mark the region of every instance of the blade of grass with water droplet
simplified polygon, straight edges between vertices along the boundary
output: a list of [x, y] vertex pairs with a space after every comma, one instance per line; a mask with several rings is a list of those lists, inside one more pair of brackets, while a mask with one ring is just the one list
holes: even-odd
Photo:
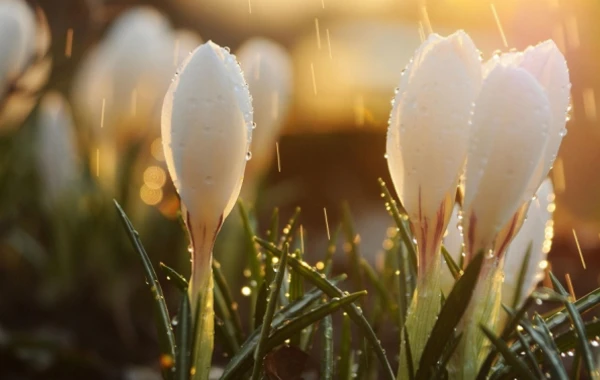
[[270, 242], [275, 244], [276, 243], [278, 239], [279, 227], [279, 210], [276, 206], [276, 208], [274, 208], [272, 213], [269, 226], [270, 226], [268, 232], [267, 230], [267, 235], [269, 239]]
[[238, 340], [237, 341], [236, 328], [233, 322], [233, 318], [228, 307], [225, 299], [219, 286], [217, 284], [214, 288], [214, 297], [215, 315], [217, 319], [217, 327], [219, 330], [223, 342], [224, 340], [225, 352], [232, 357], [239, 349], [240, 344]]
[[[520, 325], [527, 334], [527, 338], [534, 342], [538, 347], [548, 364], [548, 369], [553, 379], [568, 379], [568, 376], [564, 367], [558, 351], [554, 347], [553, 349], [554, 343], [548, 345], [548, 339], [552, 340], [552, 337], [547, 336], [541, 331], [533, 328], [530, 322], [522, 318]], [[521, 349], [529, 349], [529, 347], [521, 347]], [[512, 350], [511, 351], [516, 355], [516, 351]]]
[[[573, 304], [580, 314], [582, 314], [592, 309], [600, 304], [600, 288], [598, 288], [593, 291], [575, 301]], [[569, 314], [566, 308], [567, 307], [563, 307], [557, 311], [553, 312], [549, 315], [544, 317], [545, 320], [549, 328], [552, 330], [568, 320], [569, 318]]]
[[172, 280], [175, 286], [183, 293], [187, 293], [188, 285], [188, 281], [181, 275], [173, 269], [161, 262], [159, 264], [160, 268], [164, 273], [168, 280]]
[[446, 264], [455, 281], [459, 279], [462, 275], [462, 271], [458, 265], [444, 246], [441, 247], [441, 252], [445, 261]]
[[532, 243], [530, 243], [526, 251], [522, 265], [520, 269], [517, 285], [514, 292], [513, 297], [513, 305], [509, 305], [514, 309], [518, 309], [517, 308], [520, 303], [520, 298], [522, 294], [522, 289], [524, 285], [526, 276], [528, 272], [529, 264], [530, 259], [532, 250]]
[[349, 317], [347, 313], [343, 313], [342, 318], [341, 336], [340, 343], [340, 359], [338, 365], [338, 378], [342, 380], [349, 380], [351, 373], [351, 363], [350, 359], [351, 347], [351, 322]]
[[245, 234], [246, 246], [248, 254], [248, 264], [250, 271], [250, 284], [254, 284], [253, 288], [250, 294], [250, 313], [248, 314], [250, 318], [250, 325], [253, 326], [254, 324], [253, 318], [255, 313], [254, 309], [256, 304], [258, 292], [257, 291], [257, 287], [263, 282], [262, 270], [262, 266], [260, 253], [254, 241], [255, 232], [247, 209], [243, 202], [239, 199], [238, 206]]
[[[254, 330], [243, 344], [238, 353], [227, 364], [222, 375], [222, 379], [236, 379], [244, 373], [246, 369], [242, 370], [247, 360], [252, 360], [252, 356], [259, 339], [261, 330], [260, 327]], [[285, 307], [275, 314], [272, 324], [274, 326], [279, 326], [288, 320], [297, 316], [320, 299], [323, 295], [322, 290], [315, 288], [305, 294], [303, 298]], [[345, 279], [346, 275], [342, 275], [330, 280], [335, 284]]]
[[[159, 344], [161, 355], [165, 358], [170, 358], [174, 363], [175, 359], [175, 338], [171, 326], [171, 322], [166, 304], [164, 298], [163, 292], [152, 264], [142, 244], [138, 234], [118, 202], [114, 199], [114, 204], [131, 242], [142, 262], [149, 289], [152, 295], [155, 312], [155, 321], [158, 334]], [[167, 368], [163, 368], [163, 377], [167, 379], [172, 379], [172, 372]]]
[[332, 318], [330, 314], [323, 319], [322, 324], [323, 325], [322, 330], [322, 344], [321, 367], [321, 371], [320, 378], [323, 380], [333, 380], [334, 372], [334, 354], [333, 331], [333, 327]]
[[222, 272], [220, 263], [213, 259], [212, 267], [213, 271], [213, 276], [216, 287], [219, 289], [230, 317], [230, 320], [235, 333], [236, 340], [238, 343], [243, 341], [244, 337], [244, 334], [239, 313], [237, 306], [237, 302], [233, 299], [230, 288], [224, 275]]
[[540, 380], [541, 379], [545, 378], [544, 374], [540, 370], [538, 362], [534, 355], [534, 354], [526, 340], [524, 336], [520, 331], [516, 330], [515, 332], [518, 340], [524, 348], [523, 350], [528, 361], [528, 367], [533, 370]]
[[478, 280], [481, 267], [484, 259], [483, 253], [478, 253], [468, 266], [463, 276], [458, 280], [448, 296], [444, 305], [440, 312], [423, 351], [416, 374], [416, 379], [429, 379], [446, 346], [451, 340], [454, 334], [455, 329], [467, 308], [471, 299]]
[[260, 338], [255, 351], [254, 360], [255, 361], [251, 379], [254, 380], [259, 380], [262, 372], [262, 363], [264, 355], [267, 353], [266, 348], [266, 343], [270, 333], [272, 320], [274, 315], [278, 300], [277, 294], [278, 296], [283, 280], [286, 266], [289, 254], [288, 253], [289, 245], [284, 243], [284, 250], [280, 258], [279, 267], [274, 280], [270, 287], [270, 291], [261, 331]]
[[[600, 370], [597, 366], [594, 361], [592, 350], [590, 345], [586, 338], [585, 327], [580, 313], [578, 312], [576, 307], [570, 301], [566, 300], [564, 303], [578, 336], [578, 347], [587, 371], [589, 375], [592, 379], [600, 379]], [[559, 293], [568, 298], [569, 294], [551, 271], [549, 273], [552, 283]]]
[[536, 380], [535, 376], [531, 372], [525, 363], [517, 357], [515, 353], [511, 351], [507, 344], [499, 338], [490, 330], [483, 324], [479, 324], [484, 333], [496, 348], [499, 351], [506, 361], [519, 376], [519, 379]]
[[386, 208], [395, 221], [401, 237], [408, 251], [408, 259], [412, 273], [417, 273], [417, 253], [416, 248], [411, 237], [411, 234], [407, 223], [402, 216], [399, 210], [397, 202], [392, 196], [384, 182], [380, 177], [379, 182], [383, 197], [386, 203]]
[[175, 378], [178, 380], [188, 380], [190, 372], [190, 359], [192, 342], [190, 338], [192, 338], [192, 325], [191, 308], [187, 291], [183, 291], [182, 294], [178, 315], [179, 321], [176, 327], [176, 339], [177, 349], [175, 366], [176, 364], [176, 369]]
[[[556, 335], [554, 340], [560, 352], [567, 352], [576, 348], [578, 343], [577, 342], [577, 332], [574, 330], [570, 330]], [[589, 340], [593, 340], [600, 336], [600, 320], [594, 320], [585, 324], [586, 338]]]
[[[322, 319], [326, 316], [356, 301], [359, 297], [364, 296], [366, 292], [356, 292], [340, 298], [332, 299], [328, 302], [317, 307], [303, 314], [298, 315], [293, 319], [287, 319], [277, 324], [273, 323], [273, 333], [269, 338], [266, 345], [265, 351], [268, 352], [285, 342], [289, 337], [310, 325]], [[221, 378], [222, 380], [233, 379], [238, 379], [245, 372], [252, 367], [254, 360], [253, 355], [245, 355], [237, 360], [234, 365], [228, 364]], [[250, 346], [254, 347], [258, 343], [253, 341]]]
[[297, 207], [294, 212], [294, 213], [282, 231], [281, 237], [279, 239], [279, 244], [277, 245], [280, 250], [282, 249], [285, 243], [291, 244], [294, 236], [296, 232], [296, 229], [298, 225], [298, 219], [300, 215], [301, 211], [300, 207]]
[[[384, 370], [384, 377], [388, 379], [394, 379], [395, 377], [392, 371], [391, 367], [379, 340], [359, 308], [355, 305], [350, 304], [343, 307], [350, 317], [357, 325], [369, 342], [373, 347], [378, 359]], [[288, 265], [306, 278], [306, 280], [321, 289], [326, 294], [331, 297], [339, 297], [344, 294], [340, 289], [336, 287], [319, 273], [305, 263], [293, 258], [289, 258]], [[278, 257], [281, 255], [281, 251], [270, 243], [257, 237], [256, 241], [265, 249], [267, 253]]]
[[333, 257], [336, 251], [336, 245], [339, 234], [342, 228], [340, 223], [337, 227], [332, 235], [330, 240], [329, 240], [327, 249], [323, 263], [323, 269], [321, 272], [328, 276], [330, 275], [332, 267], [333, 261]]

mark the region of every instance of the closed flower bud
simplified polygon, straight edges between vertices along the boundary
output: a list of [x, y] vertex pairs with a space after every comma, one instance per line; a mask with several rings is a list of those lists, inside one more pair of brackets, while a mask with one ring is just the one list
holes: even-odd
[[533, 194], [526, 195], [527, 189], [547, 145], [552, 116], [549, 100], [543, 88], [532, 74], [521, 68], [509, 66], [500, 63], [490, 70], [484, 80], [481, 91], [476, 103], [472, 120], [473, 129], [465, 174], [465, 192], [463, 204], [463, 224], [465, 236], [465, 245], [468, 261], [478, 250], [492, 250], [497, 236], [502, 229]]
[[37, 115], [37, 127], [38, 131], [37, 146], [38, 169], [42, 182], [41, 192], [50, 207], [72, 192], [79, 175], [80, 166], [75, 133], [70, 107], [65, 98], [58, 93], [52, 92], [47, 94], [42, 98]]
[[169, 89], [164, 101], [162, 117], [162, 139], [168, 169], [185, 211], [185, 218], [193, 247], [193, 264], [190, 291], [192, 305], [209, 272], [212, 250], [216, 236], [224, 220], [232, 209], [239, 194], [252, 134], [252, 109], [250, 96], [240, 68], [234, 56], [225, 49], [209, 41], [198, 48], [184, 62]]
[[427, 266], [427, 261], [437, 254], [454, 202], [459, 177], [465, 162], [471, 130], [469, 123], [471, 112], [481, 84], [481, 65], [478, 52], [468, 35], [460, 31], [445, 38], [433, 33], [419, 48], [404, 72], [394, 102], [387, 138], [387, 157], [389, 170], [397, 193], [408, 214], [418, 245], [419, 253], [419, 275], [423, 274]]
[[272, 41], [260, 38], [254, 38], [244, 43], [236, 53], [241, 66], [245, 73], [249, 89], [252, 95], [254, 112], [254, 120], [257, 126], [253, 134], [252, 149], [252, 159], [248, 162], [244, 192], [251, 193], [255, 190], [257, 183], [269, 168], [275, 157], [276, 150], [275, 143], [286, 118], [291, 96], [293, 75], [291, 59], [285, 49]]
[[46, 19], [41, 9], [33, 9], [23, 0], [5, 0], [0, 3], [0, 54], [0, 133], [5, 133], [22, 123], [36, 104], [39, 91], [46, 81], [49, 75], [51, 66], [51, 60], [47, 55], [50, 42], [50, 34]]

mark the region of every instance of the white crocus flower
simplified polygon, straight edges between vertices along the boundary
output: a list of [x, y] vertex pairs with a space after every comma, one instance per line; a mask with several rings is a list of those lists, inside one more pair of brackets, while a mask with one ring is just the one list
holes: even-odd
[[[547, 254], [550, 250], [553, 236], [553, 226], [552, 215], [555, 207], [553, 188], [550, 179], [546, 179], [539, 188], [534, 199], [529, 205], [523, 225], [514, 238], [506, 251], [503, 269], [504, 273], [504, 281], [502, 287], [502, 302], [510, 307], [518, 307], [529, 295], [543, 278]], [[455, 262], [459, 265], [463, 241], [458, 215], [460, 210], [456, 207], [451, 218], [444, 240], [444, 246]], [[442, 268], [442, 289], [445, 295], [449, 294], [455, 282], [446, 263]], [[530, 257], [526, 270], [522, 287], [515, 304], [515, 299], [518, 281], [527, 251], [531, 245]]]
[[[192, 271], [189, 290], [192, 307], [196, 310], [196, 302], [200, 298], [202, 308], [201, 347], [212, 348], [212, 284], [211, 265], [214, 242], [223, 222], [233, 207], [240, 191], [252, 134], [252, 108], [250, 95], [241, 70], [234, 56], [225, 49], [209, 41], [196, 49], [184, 62], [169, 89], [164, 100], [162, 115], [162, 131], [163, 147], [168, 169], [182, 203], [182, 207], [192, 246]], [[210, 354], [200, 365], [200, 370], [210, 369]]]
[[477, 251], [492, 249], [497, 235], [526, 201], [525, 192], [543, 154], [548, 141], [550, 127], [553, 117], [548, 97], [539, 82], [527, 71], [518, 67], [509, 66], [499, 63], [490, 70], [485, 78], [472, 117], [473, 130], [465, 173], [465, 191], [463, 205], [465, 244], [468, 262]]
[[70, 107], [65, 98], [57, 92], [49, 92], [42, 98], [37, 115], [38, 140], [37, 145], [38, 168], [42, 182], [44, 195], [49, 205], [59, 202], [72, 191], [80, 172], [80, 166], [75, 133]]
[[286, 119], [289, 106], [293, 82], [292, 62], [286, 50], [281, 46], [267, 39], [261, 38], [253, 38], [242, 45], [237, 52], [239, 62], [246, 75], [246, 79], [253, 99], [254, 118], [257, 128], [253, 134], [252, 151], [252, 160], [248, 162], [245, 185], [243, 192], [252, 199], [257, 183], [269, 168], [273, 161], [276, 151], [275, 142]]
[[[434, 33], [421, 45], [404, 72], [395, 98], [388, 131], [386, 150], [389, 170], [397, 193], [408, 215], [418, 249], [418, 272], [417, 286], [409, 310], [405, 327], [408, 333], [412, 353], [413, 367], [417, 368], [426, 341], [440, 308], [439, 281], [440, 260], [439, 249], [454, 203], [459, 177], [465, 162], [471, 130], [469, 123], [473, 104], [481, 85], [481, 65], [478, 51], [467, 34], [460, 31], [445, 38]], [[406, 356], [402, 354], [398, 377], [406, 379], [408, 365]], [[406, 348], [401, 348], [401, 352], [406, 352]]]
[[36, 104], [39, 90], [45, 83], [50, 73], [51, 61], [47, 54], [50, 43], [50, 34], [44, 14], [40, 8], [34, 10], [23, 0], [5, 0], [0, 3], [0, 64], [0, 132], [4, 133], [14, 128], [23, 122]]
[[461, 30], [445, 38], [433, 33], [418, 49], [413, 59], [404, 72], [395, 98], [388, 131], [386, 152], [389, 170], [397, 193], [408, 214], [419, 248], [419, 275], [424, 275], [428, 264], [438, 252], [442, 237], [451, 214], [460, 173], [465, 162], [471, 130], [469, 121], [474, 102], [481, 86], [481, 65], [478, 51], [468, 35]]

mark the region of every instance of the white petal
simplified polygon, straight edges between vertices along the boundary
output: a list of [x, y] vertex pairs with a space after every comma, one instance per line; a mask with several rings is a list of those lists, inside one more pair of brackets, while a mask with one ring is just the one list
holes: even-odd
[[460, 172], [464, 164], [470, 130], [468, 123], [473, 102], [479, 89], [481, 80], [481, 68], [478, 52], [469, 37], [463, 32], [458, 32], [446, 38], [432, 36], [419, 48], [413, 61], [403, 75], [392, 112], [387, 140], [388, 165], [397, 192], [412, 221], [418, 219], [420, 206], [422, 215], [433, 217], [446, 196], [450, 193], [454, 194]]
[[209, 41], [195, 50], [183, 64], [180, 72], [170, 87], [164, 102], [162, 118], [162, 130], [163, 144], [167, 165], [173, 181], [182, 201], [192, 218], [200, 224], [216, 229], [222, 218], [227, 217], [227, 209], [238, 196], [240, 178], [243, 176], [251, 131], [251, 106], [250, 97], [240, 69], [233, 56], [224, 49]]
[[518, 296], [517, 308], [534, 289], [543, 277], [544, 271], [541, 265], [544, 263], [551, 245], [553, 235], [552, 218], [554, 207], [554, 195], [551, 181], [547, 178], [536, 192], [536, 199], [531, 202], [526, 219], [521, 229], [512, 242], [506, 253], [504, 269], [504, 281], [502, 293], [502, 299], [505, 304], [512, 308], [522, 267], [527, 250], [531, 244], [531, 251], [521, 291]]
[[490, 73], [484, 82], [473, 116], [473, 125], [474, 131], [467, 161], [466, 174], [465, 196], [463, 204], [467, 251], [472, 254], [480, 249], [490, 248], [497, 233], [524, 202], [523, 194], [542, 153], [548, 137], [548, 129], [552, 118], [548, 100], [542, 88], [528, 72], [522, 69], [497, 65]]
[[566, 120], [570, 99], [570, 90], [571, 86], [567, 64], [564, 57], [552, 39], [525, 50], [520, 66], [532, 74], [544, 89], [549, 100], [553, 118], [550, 126], [548, 143], [528, 187], [527, 194], [533, 194], [552, 166], [557, 155], [563, 137], [566, 133]]
[[275, 154], [275, 141], [286, 119], [290, 101], [293, 80], [292, 63], [288, 53], [283, 47], [269, 40], [260, 38], [254, 38], [244, 43], [237, 52], [237, 57], [244, 72], [253, 101], [255, 129], [251, 146], [252, 154], [252, 159], [248, 164], [248, 170], [259, 176], [269, 167]]

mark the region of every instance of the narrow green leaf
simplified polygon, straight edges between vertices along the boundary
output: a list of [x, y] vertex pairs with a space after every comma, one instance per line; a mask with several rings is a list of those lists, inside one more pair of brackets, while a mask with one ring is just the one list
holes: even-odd
[[524, 348], [523, 351], [529, 363], [529, 368], [534, 370], [539, 379], [545, 378], [545, 376], [540, 370], [538, 362], [535, 357], [530, 347], [522, 333], [517, 330], [516, 332], [517, 338]]
[[[569, 314], [578, 336], [578, 347], [588, 373], [592, 379], [600, 379], [600, 371], [594, 361], [592, 350], [590, 345], [586, 338], [584, 323], [580, 314], [575, 306], [567, 300], [564, 303]], [[569, 294], [551, 271], [549, 275], [554, 286], [562, 295], [567, 296]]]
[[[155, 321], [158, 334], [159, 344], [161, 354], [165, 359], [170, 358], [174, 363], [176, 355], [175, 345], [175, 338], [171, 326], [171, 322], [161, 286], [151, 262], [142, 244], [138, 233], [132, 225], [129, 219], [116, 200], [114, 200], [114, 204], [117, 210], [119, 216], [128, 234], [129, 239], [139, 256], [142, 262], [148, 286], [154, 300], [153, 304], [155, 311]], [[172, 379], [172, 373], [169, 368], [163, 368], [163, 377], [167, 379]]]
[[[380, 342], [360, 309], [356, 305], [349, 304], [343, 307], [350, 317], [357, 325], [374, 349], [378, 359], [385, 370], [383, 375], [388, 379], [394, 379], [395, 377]], [[290, 257], [287, 264], [307, 279], [310, 282], [322, 290], [326, 294], [331, 297], [339, 297], [343, 295], [343, 292], [326, 279], [322, 277], [322, 274], [313, 269], [309, 265], [294, 258]], [[272, 255], [279, 257], [282, 253], [279, 249], [267, 241], [257, 237], [256, 240], [258, 244], [265, 248], [266, 252]]]
[[490, 330], [483, 324], [479, 324], [484, 333], [496, 348], [499, 351], [506, 361], [519, 376], [519, 379], [523, 379], [536, 380], [535, 376], [531, 372], [525, 363], [518, 358], [515, 353], [510, 350], [506, 343], [499, 338]]
[[236, 340], [238, 343], [243, 341], [244, 334], [238, 309], [238, 303], [233, 299], [230, 288], [221, 269], [221, 266], [219, 262], [213, 259], [212, 264], [214, 282], [217, 288], [219, 289], [228, 312], [231, 317], [230, 320], [234, 328]]
[[440, 359], [436, 365], [436, 370], [431, 379], [447, 379], [448, 375], [447, 370], [447, 366], [450, 359], [456, 350], [460, 341], [462, 337], [462, 333], [458, 334], [454, 334], [453, 338], [450, 341], [446, 346], [442, 355]]
[[216, 326], [220, 333], [222, 341], [225, 343], [225, 350], [231, 357], [239, 350], [240, 344], [237, 337], [236, 330], [233, 322], [233, 318], [227, 305], [227, 301], [225, 299], [219, 286], [217, 284], [214, 288], [214, 307], [216, 319]]
[[[246, 360], [251, 360], [260, 336], [261, 327], [255, 329], [242, 346], [240, 350], [228, 363], [222, 376], [223, 379], [237, 379], [242, 374], [241, 369]], [[272, 324], [274, 326], [279, 326], [286, 321], [297, 316], [311, 306], [323, 296], [323, 292], [319, 289], [315, 288], [305, 294], [303, 298], [295, 302], [288, 305], [275, 314]], [[347, 276], [341, 275], [330, 281], [337, 283], [344, 280]]]
[[[245, 234], [248, 257], [248, 264], [250, 271], [250, 276], [251, 284], [261, 284], [263, 279], [262, 272], [262, 265], [259, 251], [254, 241], [255, 232], [248, 212], [245, 206], [241, 200], [238, 200], [238, 206]], [[255, 313], [254, 308], [255, 307], [258, 293], [257, 288], [251, 290], [250, 299], [250, 311], [249, 315], [250, 319], [250, 326], [254, 325], [253, 317]]]
[[347, 313], [343, 313], [342, 320], [342, 325], [341, 329], [342, 333], [340, 343], [340, 360], [338, 366], [338, 378], [342, 380], [350, 380], [351, 370], [350, 354], [351, 350], [351, 322], [349, 317]]
[[[534, 300], [530, 295], [517, 312], [513, 313], [509, 308], [504, 305], [502, 305], [504, 309], [509, 315], [509, 320], [504, 329], [501, 336], [501, 340], [508, 341], [510, 337], [516, 330], [522, 319], [525, 315], [528, 309], [532, 306]], [[485, 380], [499, 352], [492, 347], [486, 359], [480, 369], [476, 380]]]
[[254, 367], [252, 373], [252, 380], [259, 380], [262, 370], [263, 357], [267, 353], [266, 349], [266, 345], [271, 329], [271, 325], [277, 304], [278, 296], [284, 276], [287, 262], [289, 256], [288, 252], [289, 248], [289, 244], [285, 243], [284, 246], [284, 250], [280, 258], [279, 267], [274, 280], [270, 287], [270, 292], [265, 314], [261, 330], [260, 338], [254, 354]]
[[259, 327], [263, 324], [264, 318], [266, 311], [267, 307], [268, 289], [267, 281], [263, 281], [259, 289], [255, 311], [254, 321], [255, 325], [254, 326], [255, 329]]
[[323, 334], [321, 364], [321, 370], [320, 379], [325, 380], [333, 380], [334, 370], [334, 354], [333, 331], [333, 327], [332, 318], [330, 314], [322, 320], [323, 328], [322, 327]]
[[353, 282], [356, 290], [365, 288], [363, 274], [361, 270], [361, 256], [358, 244], [358, 236], [356, 232], [348, 204], [344, 202], [342, 209], [342, 223], [347, 243], [349, 244], [350, 250], [348, 251], [349, 259], [350, 278]]
[[192, 337], [192, 324], [191, 309], [189, 299], [187, 292], [183, 292], [178, 314], [178, 323], [176, 327], [176, 332], [177, 354], [175, 363], [176, 369], [175, 378], [178, 380], [188, 380], [190, 372], [190, 359], [192, 342], [190, 338]]
[[[600, 288], [598, 288], [593, 291], [575, 301], [573, 304], [580, 314], [582, 314], [592, 309], [600, 304]], [[551, 330], [565, 322], [569, 319], [569, 314], [565, 306], [561, 308], [561, 309], [552, 313], [544, 318], [548, 326]]]
[[392, 196], [383, 180], [379, 178], [379, 182], [383, 197], [386, 203], [386, 208], [395, 221], [403, 241], [408, 251], [408, 260], [410, 264], [411, 270], [413, 273], [417, 273], [417, 252], [410, 233], [407, 222], [404, 219], [399, 211], [398, 204]]
[[[285, 342], [291, 336], [299, 332], [303, 329], [351, 303], [355, 302], [358, 298], [366, 294], [366, 292], [356, 292], [340, 298], [332, 298], [331, 301], [293, 319], [286, 319], [285, 323], [278, 323], [276, 328], [274, 324], [272, 335], [268, 339], [264, 352], [268, 352]], [[239, 379], [242, 374], [252, 367], [254, 359], [251, 355], [246, 355], [235, 362], [235, 365], [228, 364], [221, 378], [222, 379]]]
[[300, 207], [297, 207], [294, 212], [293, 216], [289, 220], [287, 224], [283, 229], [282, 234], [279, 240], [278, 248], [281, 250], [286, 242], [291, 245], [292, 239], [296, 231], [298, 219], [301, 211]]
[[336, 245], [339, 234], [341, 230], [341, 225], [338, 225], [331, 237], [329, 241], [324, 261], [323, 269], [321, 272], [328, 276], [330, 275], [333, 261], [333, 257], [336, 251]]
[[415, 380], [415, 371], [413, 367], [413, 359], [412, 355], [410, 342], [408, 333], [407, 329], [403, 329], [404, 334], [404, 338], [406, 343], [404, 347], [405, 347], [405, 352], [407, 363], [408, 369], [407, 369], [409, 380]]
[[[568, 331], [555, 335], [555, 342], [560, 352], [567, 352], [572, 350], [577, 347], [577, 341], [578, 339], [576, 330], [568, 330]], [[600, 334], [600, 320], [597, 319], [590, 322], [585, 325], [586, 337], [589, 340], [595, 340]]]
[[389, 312], [392, 320], [396, 326], [400, 327], [399, 322], [399, 316], [395, 307], [398, 307], [391, 300], [390, 292], [385, 286], [382, 281], [382, 279], [365, 259], [361, 259], [361, 267], [365, 275], [365, 276], [374, 287], [381, 300], [383, 304]]
[[183, 293], [187, 294], [188, 286], [188, 281], [181, 275], [173, 269], [160, 261], [159, 266], [164, 273], [167, 279], [168, 280], [172, 280], [176, 287]]
[[461, 277], [462, 273], [462, 271], [460, 267], [455, 262], [450, 254], [444, 246], [442, 246], [441, 251], [441, 252], [446, 263], [454, 279], [457, 280]]
[[[534, 328], [529, 321], [522, 319], [520, 325], [528, 335], [528, 338], [532, 340], [538, 346], [540, 351], [548, 363], [548, 369], [550, 372], [553, 379], [567, 379], [568, 377], [560, 357], [560, 353], [553, 347], [554, 343], [550, 345], [548, 343], [548, 339], [552, 340], [551, 337], [544, 336], [544, 332]], [[529, 349], [529, 347], [521, 347], [521, 349]], [[511, 348], [512, 353], [516, 351]]]
[[484, 258], [483, 253], [479, 253], [471, 262], [465, 271], [464, 275], [459, 278], [449, 295], [438, 317], [423, 351], [416, 374], [416, 379], [429, 379], [446, 346], [452, 339], [457, 326], [468, 306], [479, 278], [479, 274]]
[[510, 306], [514, 309], [518, 309], [517, 308], [520, 303], [520, 299], [526, 276], [528, 272], [529, 264], [530, 259], [532, 250], [532, 243], [530, 243], [527, 248], [523, 262], [520, 270], [516, 288], [515, 287], [515, 292], [513, 296], [513, 304]]

